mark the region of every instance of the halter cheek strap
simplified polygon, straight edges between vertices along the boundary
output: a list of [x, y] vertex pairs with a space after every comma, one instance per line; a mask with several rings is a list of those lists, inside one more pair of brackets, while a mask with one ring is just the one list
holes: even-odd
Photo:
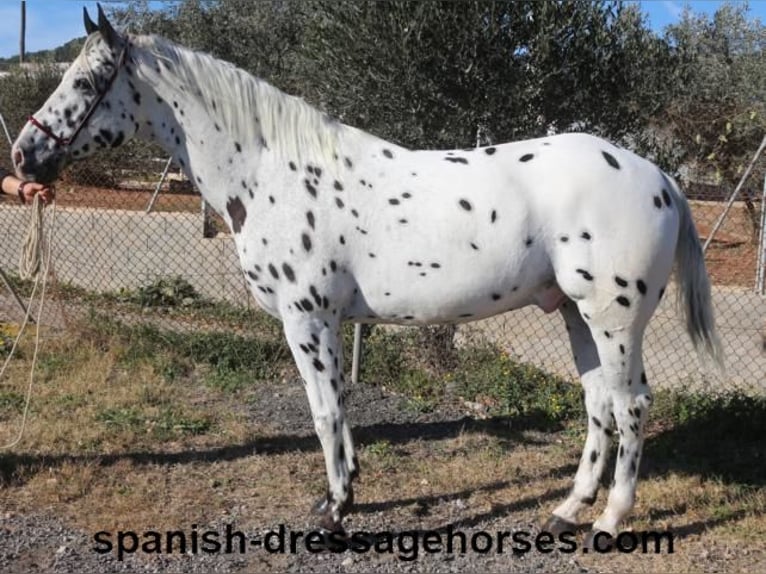
[[29, 122], [58, 145], [65, 148], [69, 147], [86, 125], [93, 114], [109, 91], [115, 80], [127, 56], [128, 44], [126, 40], [115, 67], [105, 86], [103, 91], [99, 92], [94, 100], [72, 133], [69, 137], [62, 137], [55, 134], [50, 127], [42, 123], [33, 116], [28, 117]]

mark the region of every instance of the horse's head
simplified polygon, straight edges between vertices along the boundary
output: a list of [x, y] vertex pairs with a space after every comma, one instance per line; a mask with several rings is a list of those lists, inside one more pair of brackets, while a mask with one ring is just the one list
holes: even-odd
[[42, 107], [29, 120], [18, 136], [12, 148], [12, 160], [18, 176], [45, 183], [52, 182], [69, 162], [84, 158], [101, 148], [117, 147], [132, 137], [137, 130], [134, 112], [140, 102], [140, 97], [133, 86], [125, 64], [128, 48], [128, 39], [114, 30], [99, 5], [97, 26], [84, 9], [84, 21], [88, 37], [79, 56], [65, 73], [61, 82]]

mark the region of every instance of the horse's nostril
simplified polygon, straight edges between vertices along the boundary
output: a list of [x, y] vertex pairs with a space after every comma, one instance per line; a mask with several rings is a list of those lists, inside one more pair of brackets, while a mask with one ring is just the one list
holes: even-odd
[[20, 167], [23, 163], [23, 158], [24, 160], [23, 153], [19, 150], [18, 149], [13, 152], [13, 158], [12, 156], [13, 162], [15, 167]]

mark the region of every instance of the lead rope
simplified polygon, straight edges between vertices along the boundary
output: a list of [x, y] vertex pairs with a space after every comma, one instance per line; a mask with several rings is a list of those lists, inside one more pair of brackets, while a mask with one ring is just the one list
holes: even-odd
[[41, 290], [36, 322], [35, 344], [20, 429], [15, 439], [4, 445], [0, 446], [0, 451], [12, 448], [20, 442], [25, 429], [31, 400], [35, 370], [40, 343], [40, 326], [44, 305], [47, 280], [50, 268], [51, 250], [55, 220], [55, 201], [51, 206], [50, 229], [47, 239], [47, 248], [45, 244], [43, 226], [44, 219], [43, 214], [44, 206], [37, 193], [33, 199], [31, 215], [21, 252], [19, 264], [19, 273], [22, 279], [34, 279], [34, 284], [24, 319], [11, 349], [0, 371], [1, 379], [10, 362], [32, 314], [32, 304], [39, 286], [41, 285]]

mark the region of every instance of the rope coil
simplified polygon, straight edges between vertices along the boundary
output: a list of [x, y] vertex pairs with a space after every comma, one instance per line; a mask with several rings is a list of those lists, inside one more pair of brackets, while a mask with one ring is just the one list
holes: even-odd
[[32, 211], [24, 240], [20, 254], [19, 263], [19, 275], [22, 280], [30, 280], [34, 279], [38, 276], [42, 262], [43, 240], [43, 215], [44, 205], [40, 198], [39, 194], [35, 194], [31, 207]]
[[55, 202], [51, 205], [50, 230], [47, 243], [43, 240], [44, 206], [37, 193], [33, 200], [31, 214], [20, 256], [19, 267], [19, 274], [23, 280], [30, 280], [34, 278], [34, 284], [24, 319], [11, 349], [0, 371], [1, 379], [12, 358], [32, 314], [32, 305], [39, 286], [41, 287], [39, 304], [37, 312], [34, 350], [20, 428], [16, 438], [0, 447], [0, 451], [12, 448], [20, 442], [26, 426], [31, 400], [35, 369], [40, 343], [40, 327], [44, 305], [47, 280], [50, 268], [51, 248], [55, 218]]

